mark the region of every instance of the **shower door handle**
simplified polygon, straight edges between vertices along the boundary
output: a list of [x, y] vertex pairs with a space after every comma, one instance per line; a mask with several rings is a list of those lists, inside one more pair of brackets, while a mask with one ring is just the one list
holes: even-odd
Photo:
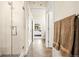
[[17, 35], [17, 26], [12, 26], [12, 35], [15, 36]]

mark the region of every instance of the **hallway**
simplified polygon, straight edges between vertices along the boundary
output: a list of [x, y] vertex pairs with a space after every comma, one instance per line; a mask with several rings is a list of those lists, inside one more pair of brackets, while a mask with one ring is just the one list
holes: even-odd
[[52, 49], [50, 48], [45, 48], [45, 46], [44, 42], [45, 44], [44, 40], [38, 39], [34, 39], [33, 43], [32, 43], [30, 48], [29, 49], [27, 56], [28, 57], [52, 57]]

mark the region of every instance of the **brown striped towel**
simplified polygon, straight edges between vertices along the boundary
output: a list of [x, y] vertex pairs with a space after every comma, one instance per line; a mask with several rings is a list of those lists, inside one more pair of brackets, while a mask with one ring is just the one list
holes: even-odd
[[74, 30], [75, 20], [75, 16], [77, 15], [73, 15], [68, 17], [67, 17], [62, 20], [61, 23], [61, 35], [60, 39], [61, 43], [60, 45], [60, 49], [62, 56], [71, 56], [72, 54], [71, 55], [73, 45], [74, 37]]
[[60, 26], [61, 22], [62, 21], [56, 21], [54, 24], [54, 40], [53, 47], [55, 47], [58, 51], [60, 48], [60, 31], [61, 33], [60, 28], [61, 30], [61, 24]]

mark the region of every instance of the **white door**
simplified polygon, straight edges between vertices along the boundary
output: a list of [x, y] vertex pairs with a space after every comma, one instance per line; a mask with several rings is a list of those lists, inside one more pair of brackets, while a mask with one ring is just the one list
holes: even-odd
[[21, 54], [22, 50], [24, 50], [24, 43], [25, 45], [24, 41], [25, 43], [24, 38], [24, 12], [23, 5], [24, 7], [24, 2], [13, 2], [12, 16], [13, 25], [12, 23], [13, 28], [12, 31], [13, 31], [12, 40], [12, 54]]
[[46, 13], [46, 20], [45, 24], [46, 28], [46, 46], [48, 49], [49, 45], [49, 27], [47, 26], [49, 26], [48, 22], [49, 24], [48, 18], [49, 20], [48, 13]]
[[49, 23], [48, 28], [49, 26], [48, 35], [49, 37], [48, 42], [49, 40], [48, 44], [50, 48], [52, 48], [52, 44], [53, 32], [53, 20], [52, 22], [53, 18], [53, 15], [51, 11], [48, 13], [48, 23], [49, 21], [48, 25]]
[[11, 54], [11, 6], [7, 3], [9, 2], [0, 2], [0, 54], [3, 55]]
[[51, 48], [52, 48], [52, 44], [53, 34], [53, 16], [52, 18], [53, 15], [51, 11], [47, 13], [46, 16], [46, 47]]

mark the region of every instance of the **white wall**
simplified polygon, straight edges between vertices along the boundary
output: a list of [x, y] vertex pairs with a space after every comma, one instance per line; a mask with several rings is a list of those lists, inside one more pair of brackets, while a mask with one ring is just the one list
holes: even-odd
[[[24, 2], [22, 1], [23, 2], [16, 1], [18, 2], [13, 2], [12, 16], [12, 26], [16, 26], [17, 31], [15, 30], [17, 33], [17, 35], [12, 35], [12, 39], [11, 37], [12, 41], [12, 46], [11, 44], [12, 48], [12, 54], [21, 54], [23, 49], [23, 52], [25, 50], [25, 43], [24, 32], [25, 34], [24, 29], [24, 11], [23, 6], [24, 8]], [[13, 29], [12, 28], [12, 30], [13, 30]], [[23, 47], [24, 47], [24, 48], [23, 48]]]
[[[76, 8], [75, 10], [76, 6], [75, 8], [75, 2], [70, 2], [72, 1], [68, 2], [64, 1], [65, 2], [60, 1], [62, 2], [54, 2], [54, 21], [57, 21], [66, 17], [72, 15], [76, 13]], [[53, 51], [53, 55], [54, 57], [61, 56], [60, 51], [57, 51], [54, 47], [52, 53]]]
[[11, 7], [8, 3], [8, 1], [6, 2], [0, 2], [0, 56], [3, 55], [10, 55], [11, 53]]
[[76, 14], [78, 14], [79, 16], [79, 1], [75, 1], [75, 10]]
[[55, 16], [55, 21], [57, 21], [61, 19], [70, 15], [76, 14], [75, 13], [75, 2], [68, 1], [70, 2], [64, 1], [63, 2], [61, 1], [59, 2], [55, 2], [55, 7], [54, 5], [55, 9], [55, 14], [54, 18]]

